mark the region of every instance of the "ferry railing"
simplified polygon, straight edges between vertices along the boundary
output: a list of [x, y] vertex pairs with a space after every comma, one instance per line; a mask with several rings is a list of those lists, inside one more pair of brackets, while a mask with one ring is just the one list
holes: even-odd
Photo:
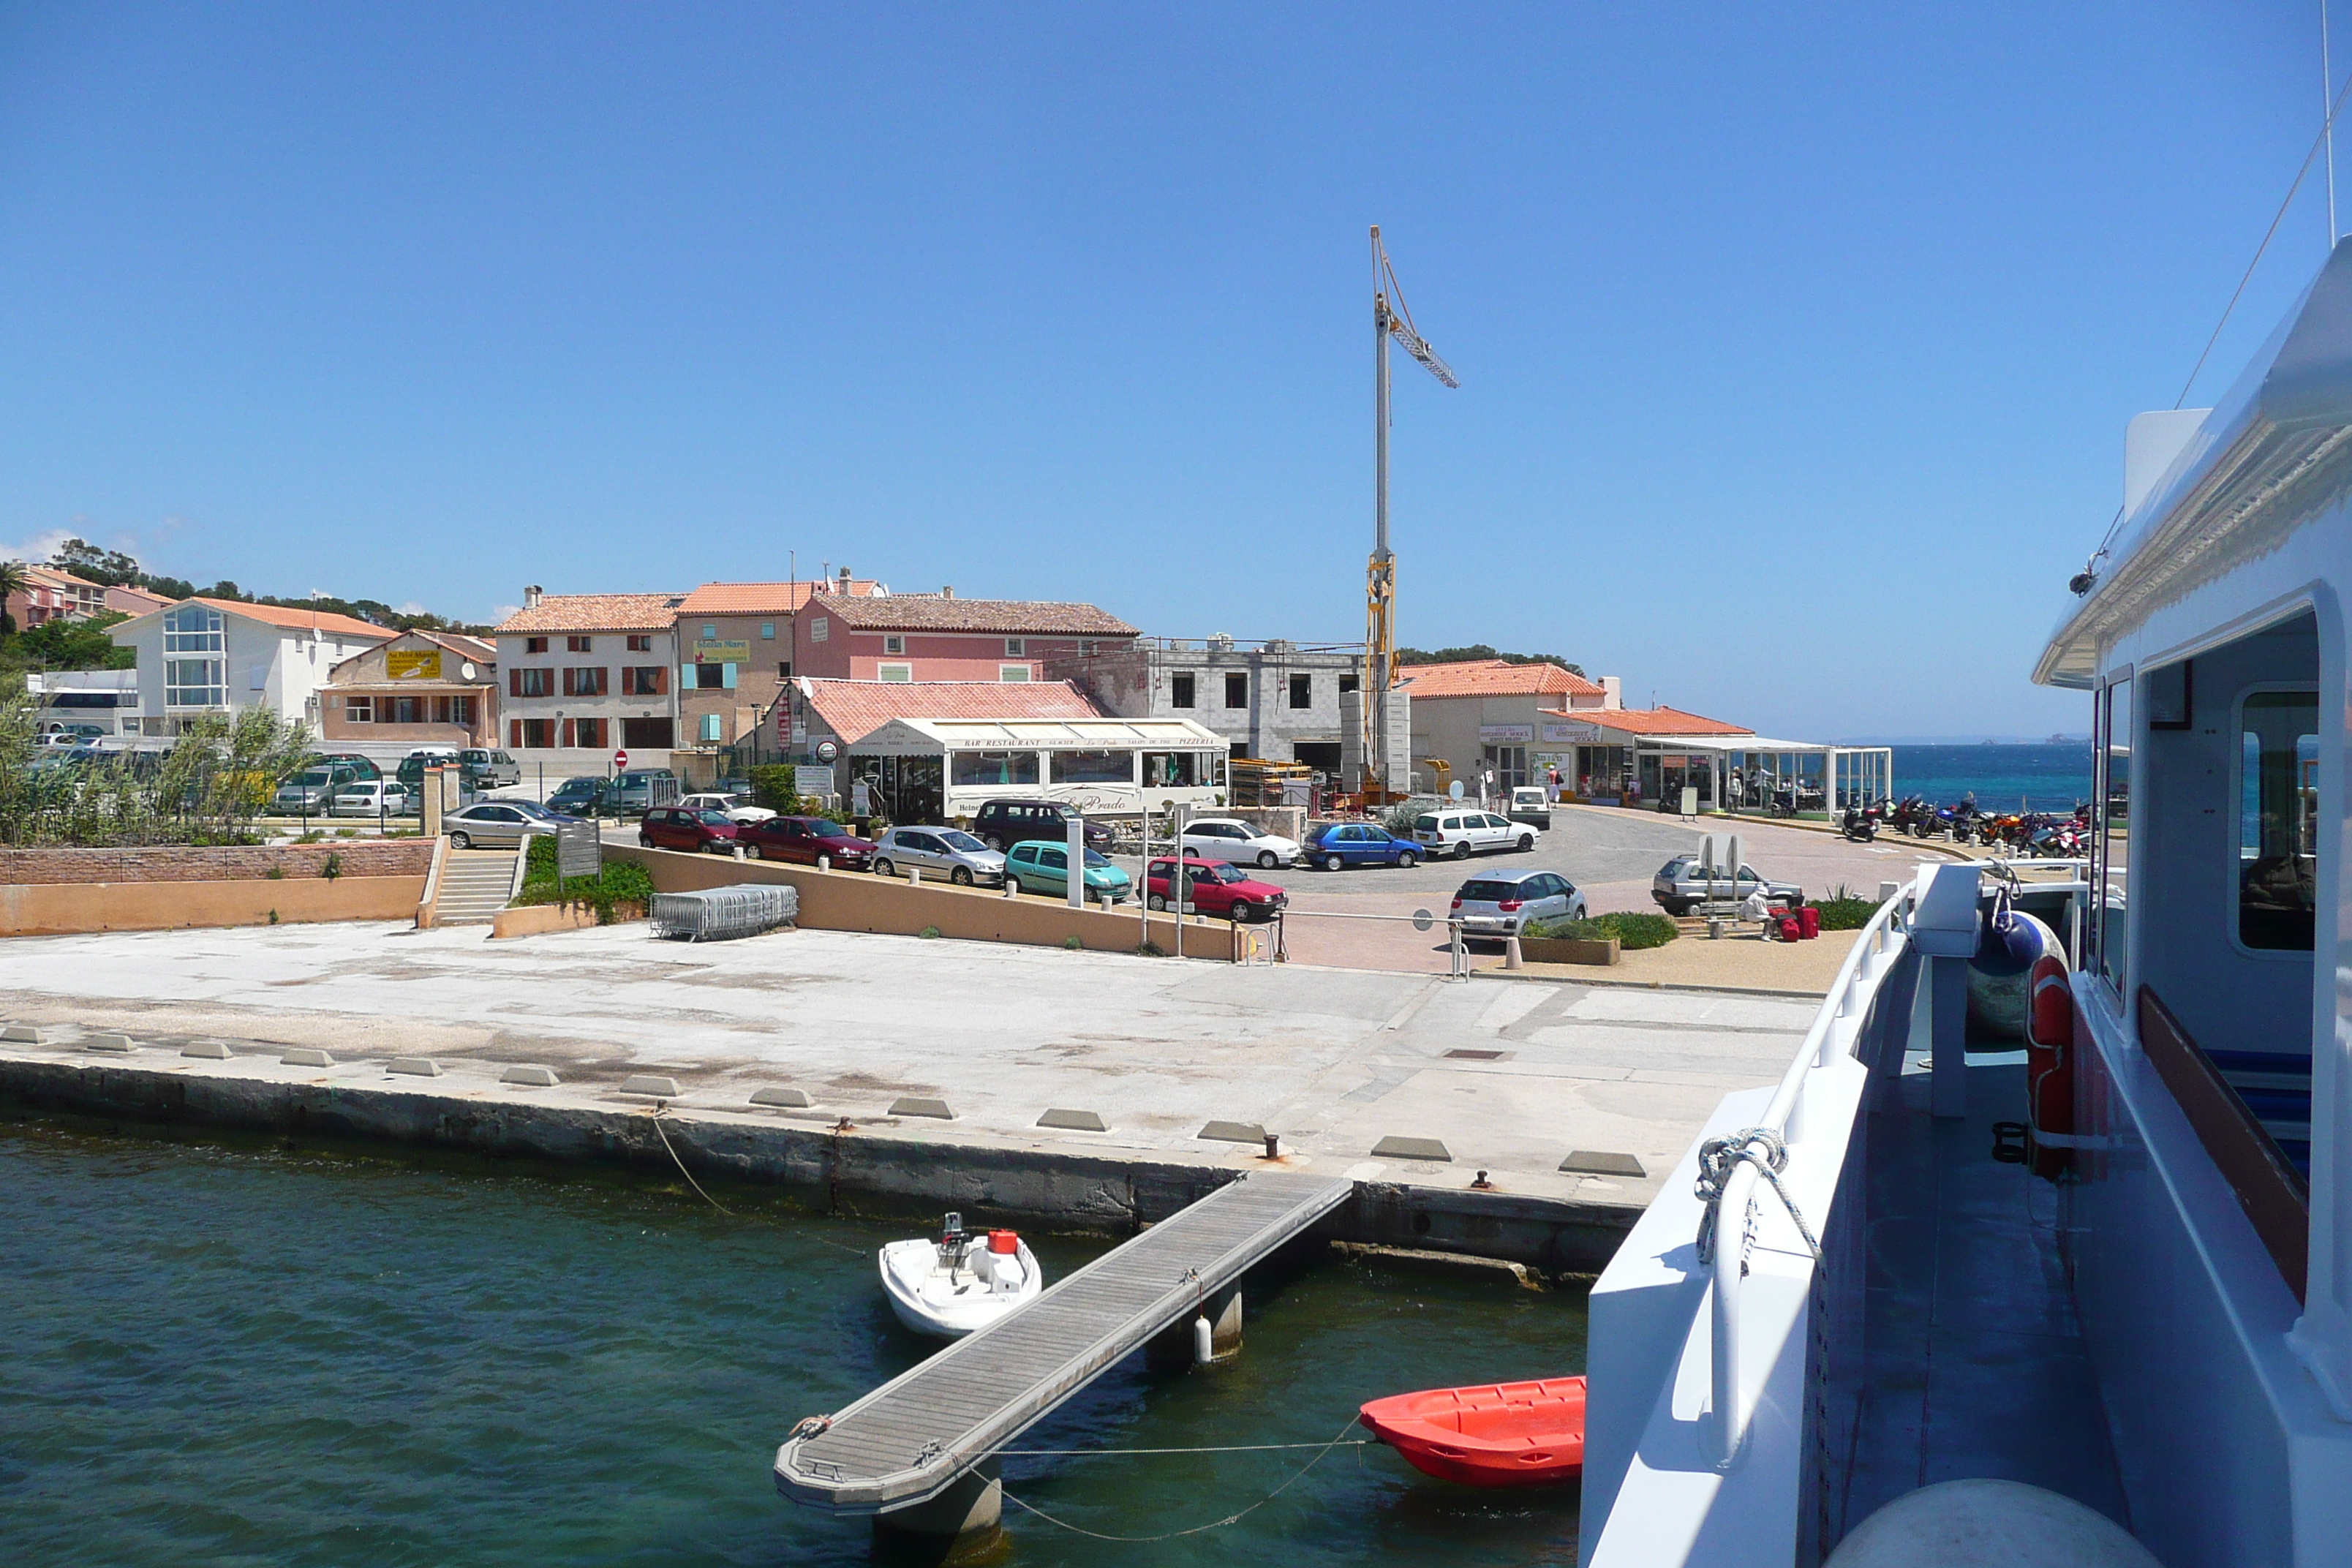
[[[1822, 1006], [1757, 1126], [1733, 1135], [1745, 1148], [1764, 1142], [1754, 1135], [1767, 1132], [1790, 1159], [1801, 1158], [1805, 1146], [1809, 1093], [1822, 1070], [1852, 1057], [1879, 987], [1909, 946], [1908, 926], [1929, 874], [1925, 870], [1877, 910], [1858, 933]], [[1711, 1409], [1714, 1414], [1711, 1460], [1719, 1470], [1735, 1466], [1744, 1447], [1755, 1409], [1740, 1367], [1740, 1294], [1756, 1234], [1757, 1184], [1764, 1178], [1756, 1161], [1742, 1157], [1724, 1177], [1717, 1205], [1711, 1274]], [[2053, 859], [1979, 861], [1979, 868], [2008, 881], [2012, 889], [2066, 893], [2077, 915], [2089, 883], [2077, 875], [2057, 882], [2023, 881], [2015, 875], [2018, 868], [2071, 871], [2088, 866], [2083, 859]]]
[[[1745, 1150], [1762, 1142], [1756, 1134], [1766, 1133], [1791, 1156], [1800, 1155], [1805, 1144], [1808, 1092], [1816, 1073], [1852, 1055], [1877, 988], [1907, 949], [1907, 921], [1920, 897], [1921, 882], [1915, 879], [1881, 905], [1860, 931], [1758, 1125], [1734, 1135]], [[1714, 1208], [1717, 1215], [1711, 1267], [1711, 1460], [1718, 1469], [1729, 1469], [1740, 1458], [1755, 1410], [1740, 1365], [1740, 1296], [1749, 1255], [1756, 1239], [1757, 1184], [1763, 1179], [1755, 1159], [1741, 1158], [1726, 1175]]]

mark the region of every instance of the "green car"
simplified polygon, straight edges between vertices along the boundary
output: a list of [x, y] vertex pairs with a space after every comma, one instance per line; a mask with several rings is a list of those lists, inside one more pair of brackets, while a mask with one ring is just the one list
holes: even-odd
[[[1067, 853], [1066, 845], [1033, 840], [1016, 844], [1006, 854], [1005, 884], [1009, 893], [1028, 891], [1065, 898], [1067, 894]], [[1091, 848], [1085, 851], [1084, 888], [1087, 900], [1112, 903], [1123, 901], [1132, 893], [1130, 876]]]

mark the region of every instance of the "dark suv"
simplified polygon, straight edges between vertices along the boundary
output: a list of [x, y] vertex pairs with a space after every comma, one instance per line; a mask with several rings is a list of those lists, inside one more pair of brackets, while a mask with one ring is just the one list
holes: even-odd
[[[1061, 802], [1029, 799], [1010, 799], [986, 801], [973, 819], [970, 831], [994, 850], [1006, 851], [1023, 841], [1042, 840], [1059, 843], [1066, 841], [1068, 819], [1081, 815], [1073, 807]], [[1089, 820], [1084, 829], [1086, 846], [1104, 853], [1110, 849], [1115, 838], [1107, 826]]]

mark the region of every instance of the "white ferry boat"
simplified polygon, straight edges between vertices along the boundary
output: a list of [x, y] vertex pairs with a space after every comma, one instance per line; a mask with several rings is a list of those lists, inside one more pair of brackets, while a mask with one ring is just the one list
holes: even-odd
[[2157, 1562], [2172, 1568], [2352, 1564], [2352, 871], [2345, 862], [2347, 683], [2344, 596], [2352, 589], [2352, 240], [2345, 241], [2219, 406], [2132, 422], [2121, 544], [2042, 654], [2035, 679], [2090, 695], [2104, 821], [2089, 866], [2050, 890], [2072, 955], [2067, 1090], [2028, 1110], [2027, 1062], [2004, 1042], [1969, 1038], [1958, 999], [1981, 916], [1976, 868], [1928, 868], [1878, 912], [1778, 1089], [1731, 1096], [1713, 1117], [1712, 1202], [1694, 1149], [1593, 1291], [1580, 1560], [1598, 1568], [1945, 1562], [1965, 1534], [1979, 1563]]

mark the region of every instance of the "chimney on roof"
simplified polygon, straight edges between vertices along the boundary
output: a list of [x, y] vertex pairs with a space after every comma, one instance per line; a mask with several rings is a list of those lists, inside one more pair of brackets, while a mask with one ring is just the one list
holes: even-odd
[[955, 596], [955, 591], [952, 585], [942, 585], [940, 596], [943, 599], [952, 600]]
[[541, 585], [527, 585], [523, 591], [523, 608], [530, 609], [540, 607], [543, 599], [543, 590]]
[[838, 594], [843, 596], [848, 596], [851, 592], [852, 574], [850, 568], [845, 565], [838, 570]]
[[1606, 675], [1600, 678], [1599, 683], [1603, 689], [1602, 707], [1604, 710], [1621, 710], [1622, 706], [1622, 679], [1619, 676]]

